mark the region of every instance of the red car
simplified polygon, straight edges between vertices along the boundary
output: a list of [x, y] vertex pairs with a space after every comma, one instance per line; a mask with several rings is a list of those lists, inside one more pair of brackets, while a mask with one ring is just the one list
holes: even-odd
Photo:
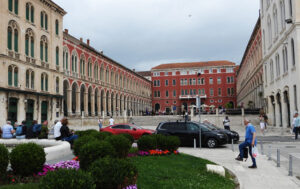
[[145, 135], [149, 135], [154, 133], [155, 132], [154, 130], [146, 129], [143, 128], [135, 125], [127, 124], [114, 124], [116, 125], [109, 126], [105, 128], [101, 128], [100, 131], [103, 132], [109, 132], [116, 135], [118, 134], [122, 134], [126, 133], [131, 135], [136, 140], [140, 138], [141, 136]]

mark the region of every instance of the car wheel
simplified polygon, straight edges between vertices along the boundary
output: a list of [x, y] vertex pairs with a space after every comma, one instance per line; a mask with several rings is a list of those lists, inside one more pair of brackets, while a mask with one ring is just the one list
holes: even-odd
[[207, 141], [207, 146], [210, 148], [215, 148], [217, 145], [217, 141], [215, 139], [211, 138], [210, 137]]

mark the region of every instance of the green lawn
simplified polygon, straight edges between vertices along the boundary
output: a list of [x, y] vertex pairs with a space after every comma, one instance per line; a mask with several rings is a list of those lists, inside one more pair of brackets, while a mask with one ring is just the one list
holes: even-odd
[[162, 156], [134, 157], [131, 159], [138, 168], [138, 189], [155, 189], [159, 188], [166, 189], [202, 189], [235, 189], [235, 184], [227, 173], [225, 178], [220, 176], [206, 171], [206, 164], [212, 164], [211, 162], [198, 158], [191, 156], [181, 154], [179, 155]]
[[0, 189], [38, 189], [38, 184], [36, 183], [32, 183], [28, 184], [20, 184], [12, 185], [0, 186]]

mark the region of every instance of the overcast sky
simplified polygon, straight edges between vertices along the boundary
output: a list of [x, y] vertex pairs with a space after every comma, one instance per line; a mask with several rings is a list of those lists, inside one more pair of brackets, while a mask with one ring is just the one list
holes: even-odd
[[78, 38], [83, 37], [84, 41], [89, 38], [93, 47], [99, 50], [103, 50], [106, 55], [129, 68], [139, 70], [148, 70], [157, 65], [164, 63], [219, 60], [228, 60], [240, 64], [240, 62], [249, 39], [259, 15], [259, 0], [52, 0], [68, 12], [64, 19], [64, 28], [69, 29], [69, 33]]

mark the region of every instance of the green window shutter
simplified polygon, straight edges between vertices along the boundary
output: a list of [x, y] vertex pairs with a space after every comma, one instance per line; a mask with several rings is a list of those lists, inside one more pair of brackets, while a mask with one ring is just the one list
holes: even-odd
[[48, 91], [48, 76], [46, 76], [45, 81], [45, 90]]
[[29, 38], [27, 37], [25, 37], [25, 52], [26, 56], [29, 56]]
[[56, 35], [59, 35], [59, 23], [57, 19], [55, 24], [56, 24], [55, 28], [56, 26]]
[[66, 68], [68, 71], [68, 53], [66, 53]]
[[77, 74], [77, 56], [75, 56], [75, 71]]
[[44, 91], [44, 78], [42, 74], [41, 79], [41, 90]]
[[19, 15], [18, 14], [18, 0], [15, 0], [15, 3], [14, 6], [15, 4], [14, 9], [15, 14]]
[[34, 72], [32, 72], [31, 75], [31, 88], [34, 89]]
[[29, 4], [27, 2], [26, 7], [26, 20], [30, 21], [29, 20], [29, 11], [30, 13], [29, 8]]
[[18, 87], [18, 73], [16, 70], [14, 73], [14, 86], [17, 87]]
[[12, 13], [13, 5], [13, 0], [8, 0], [8, 7], [9, 11], [11, 11]]
[[19, 31], [15, 30], [14, 35], [14, 48], [15, 52], [18, 52], [18, 32]]
[[72, 54], [71, 61], [72, 68], [71, 69], [73, 73], [74, 71], [74, 56]]
[[35, 8], [31, 7], [31, 22], [34, 23], [34, 9]]
[[40, 58], [43, 62], [43, 44], [41, 42], [40, 47]]
[[63, 68], [65, 68], [65, 52], [63, 52]]
[[46, 13], [45, 16], [45, 29], [48, 30], [48, 17]]
[[29, 71], [27, 71], [26, 74], [26, 88], [29, 88]]
[[10, 27], [8, 28], [7, 41], [7, 46], [9, 50], [12, 50], [12, 31]]
[[57, 47], [56, 52], [56, 64], [58, 67], [59, 63], [59, 49]]
[[45, 61], [48, 62], [48, 47], [46, 43], [45, 48]]
[[34, 55], [34, 41], [32, 37], [31, 39], [31, 56], [33, 59]]
[[44, 16], [42, 11], [40, 14], [41, 27], [43, 28], [44, 26]]
[[8, 74], [8, 85], [11, 86], [12, 86], [12, 71], [11, 67], [9, 67]]

